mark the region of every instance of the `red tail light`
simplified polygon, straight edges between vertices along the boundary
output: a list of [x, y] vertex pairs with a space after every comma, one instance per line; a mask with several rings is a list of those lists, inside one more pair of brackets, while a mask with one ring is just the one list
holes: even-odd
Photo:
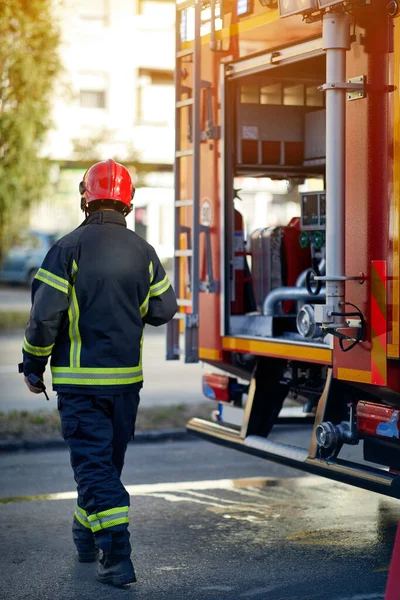
[[400, 407], [395, 408], [363, 401], [360, 401], [357, 406], [357, 427], [360, 438], [368, 436], [390, 439], [400, 439]]
[[230, 386], [230, 377], [228, 376], [217, 374], [207, 374], [203, 376], [203, 392], [206, 397], [213, 400], [226, 402], [230, 402], [229, 384]]

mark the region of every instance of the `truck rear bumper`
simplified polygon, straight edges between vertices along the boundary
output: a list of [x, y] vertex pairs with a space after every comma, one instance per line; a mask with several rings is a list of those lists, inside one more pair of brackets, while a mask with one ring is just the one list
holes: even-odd
[[239, 431], [230, 428], [210, 421], [194, 418], [187, 423], [187, 428], [190, 433], [218, 444], [233, 448], [240, 451], [311, 473], [396, 498], [400, 498], [400, 476], [381, 469], [374, 468], [343, 460], [324, 460], [310, 457], [307, 450], [298, 447], [271, 441], [266, 438], [252, 435], [245, 438], [241, 437]]

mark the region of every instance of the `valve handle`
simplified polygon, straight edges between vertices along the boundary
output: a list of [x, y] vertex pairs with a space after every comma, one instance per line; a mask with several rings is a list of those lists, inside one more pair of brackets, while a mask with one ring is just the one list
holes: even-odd
[[318, 296], [321, 290], [322, 286], [322, 282], [318, 280], [314, 280], [317, 275], [317, 274], [314, 269], [310, 268], [307, 272], [305, 283], [306, 288], [308, 293], [312, 296]]

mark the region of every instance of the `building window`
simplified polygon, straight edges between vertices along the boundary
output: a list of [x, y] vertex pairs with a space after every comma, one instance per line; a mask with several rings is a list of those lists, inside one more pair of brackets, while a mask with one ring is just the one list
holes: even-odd
[[105, 97], [105, 91], [87, 90], [80, 90], [80, 106], [83, 108], [98, 108], [102, 109], [106, 108]]
[[175, 96], [173, 71], [167, 71], [148, 69], [139, 69], [138, 78], [138, 122], [141, 124], [151, 124], [166, 125], [172, 123], [174, 118], [174, 106]]
[[175, 2], [170, 0], [139, 0], [138, 10], [140, 15], [148, 16], [154, 19], [154, 17], [165, 19], [174, 22], [175, 18]]
[[85, 72], [79, 74], [79, 100], [81, 108], [98, 109], [105, 109], [107, 106], [107, 96], [106, 92], [107, 86], [107, 76], [103, 73], [91, 73]]
[[108, 25], [109, 9], [109, 0], [79, 0], [79, 18], [84, 22], [96, 26], [104, 26]]

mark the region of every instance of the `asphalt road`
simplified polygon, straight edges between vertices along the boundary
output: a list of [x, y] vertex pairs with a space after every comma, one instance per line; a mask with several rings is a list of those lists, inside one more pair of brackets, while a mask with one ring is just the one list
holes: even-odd
[[[0, 597], [29, 600], [101, 600], [123, 598], [150, 600], [366, 600], [383, 599], [395, 529], [400, 517], [399, 502], [326, 480], [300, 476], [299, 472], [205, 442], [196, 440], [164, 444], [130, 445], [123, 478], [131, 496], [131, 526], [134, 560], [139, 582], [124, 589], [108, 587], [94, 581], [95, 566], [79, 564], [76, 560], [70, 530], [75, 501], [73, 480], [67, 450], [0, 455], [0, 526], [2, 545], [0, 568]], [[298, 430], [285, 427], [282, 435], [296, 444]]]

